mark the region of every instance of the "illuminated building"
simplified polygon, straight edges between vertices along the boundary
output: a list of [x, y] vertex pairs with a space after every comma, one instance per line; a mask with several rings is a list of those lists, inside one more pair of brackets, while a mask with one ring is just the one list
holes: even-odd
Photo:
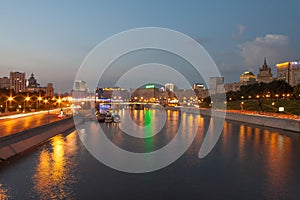
[[162, 96], [162, 93], [156, 88], [151, 85], [146, 85], [146, 87], [144, 88], [138, 88], [132, 91], [131, 93], [131, 97], [132, 101], [141, 101], [145, 102], [150, 101], [155, 101]]
[[244, 73], [240, 75], [240, 82], [243, 83], [252, 84], [256, 82], [256, 76], [251, 72], [248, 71], [244, 72]]
[[205, 88], [203, 84], [198, 83], [194, 83], [193, 86], [193, 90], [205, 90]]
[[29, 92], [38, 92], [42, 90], [44, 89], [42, 88], [40, 88], [40, 84], [38, 83], [37, 82], [36, 78], [35, 78], [33, 73], [32, 73], [30, 78], [28, 80], [28, 86], [26, 87], [26, 91]]
[[261, 82], [268, 83], [272, 81], [273, 81], [273, 76], [271, 72], [271, 68], [268, 67], [266, 60], [266, 57], [264, 60], [264, 65], [263, 63], [262, 68], [259, 68], [259, 72], [257, 76], [257, 82]]
[[280, 63], [276, 65], [277, 69], [277, 76], [279, 80], [284, 80], [289, 84], [292, 86], [294, 86], [300, 83], [300, 62], [298, 61], [291, 61], [293, 62], [288, 62]]
[[96, 92], [99, 100], [100, 98], [111, 99], [109, 100], [117, 102], [120, 101], [126, 101], [129, 99], [129, 95], [130, 96], [128, 91], [122, 88], [118, 87], [114, 87], [110, 88], [106, 87], [107, 88], [97, 88]]
[[46, 87], [45, 88], [45, 97], [53, 97], [54, 95], [54, 88], [52, 83], [48, 83]]
[[10, 72], [10, 89], [11, 89], [17, 93], [20, 92], [25, 92], [26, 90], [26, 84], [25, 73], [17, 72]]
[[175, 92], [174, 91], [174, 84], [170, 83], [166, 83], [165, 86], [165, 91]]
[[32, 73], [30, 78], [28, 80], [28, 86], [26, 87], [26, 91], [30, 93], [37, 92], [37, 93], [42, 92], [46, 93], [45, 94], [45, 97], [53, 97], [54, 95], [54, 90], [53, 85], [52, 83], [48, 83], [46, 87], [41, 87], [39, 83], [38, 83], [36, 78], [35, 78], [33, 73]]

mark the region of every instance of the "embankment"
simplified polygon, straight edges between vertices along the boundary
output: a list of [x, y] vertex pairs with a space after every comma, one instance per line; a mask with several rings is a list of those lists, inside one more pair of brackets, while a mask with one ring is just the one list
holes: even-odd
[[14, 134], [4, 137], [0, 137], [0, 160], [6, 160], [9, 158], [22, 153], [34, 147], [39, 145], [57, 134], [69, 131], [75, 127], [74, 124], [73, 117], [69, 117], [64, 119], [34, 128], [30, 129]]
[[[220, 111], [216, 111], [216, 116], [219, 113], [217, 112], [222, 113], [226, 112], [226, 120], [231, 120], [246, 123], [252, 124], [269, 127], [281, 129], [281, 130], [285, 130], [292, 131], [300, 133], [300, 120], [295, 119], [283, 118], [268, 116], [266, 115], [252, 114], [233, 112]], [[201, 115], [210, 116], [211, 116], [211, 110], [209, 109], [187, 108], [178, 108], [170, 107], [167, 109], [174, 110], [178, 110], [182, 109], [185, 112], [197, 114], [200, 112]]]

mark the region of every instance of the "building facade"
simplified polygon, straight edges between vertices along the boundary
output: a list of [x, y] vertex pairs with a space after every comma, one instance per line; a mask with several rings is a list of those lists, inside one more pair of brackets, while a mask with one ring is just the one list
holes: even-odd
[[26, 91], [31, 93], [36, 92], [44, 91], [44, 88], [41, 88], [39, 83], [38, 83], [36, 78], [35, 78], [33, 73], [32, 73], [30, 78], [28, 80], [28, 84], [26, 88]]
[[246, 71], [240, 75], [240, 82], [243, 83], [249, 83], [247, 84], [255, 83], [256, 81], [256, 77], [252, 72]]
[[277, 75], [279, 80], [284, 80], [289, 84], [292, 86], [294, 86], [298, 84], [300, 84], [300, 62], [298, 61], [291, 61], [293, 62], [288, 62], [280, 63], [276, 65], [277, 69]]
[[175, 92], [174, 91], [174, 84], [172, 83], [167, 83], [163, 86], [165, 87], [165, 91]]
[[45, 97], [47, 98], [55, 96], [54, 95], [54, 88], [52, 83], [48, 83], [46, 87], [45, 88]]
[[210, 84], [209, 89], [210, 95], [217, 94], [217, 93], [221, 93], [225, 92], [224, 89], [224, 77], [210, 77]]
[[10, 90], [11, 88], [14, 92], [18, 93], [19, 92], [25, 92], [26, 90], [26, 82], [25, 73], [17, 72], [10, 72]]
[[268, 67], [266, 60], [266, 57], [264, 60], [264, 65], [263, 63], [262, 68], [259, 68], [259, 72], [257, 76], [257, 82], [259, 83], [261, 82], [268, 83], [272, 81], [273, 81], [273, 76], [271, 72], [271, 68]]
[[88, 95], [89, 90], [87, 86], [87, 83], [84, 81], [80, 80], [76, 80], [74, 84], [73, 91], [72, 89], [72, 94], [73, 98], [79, 99], [84, 98], [86, 98]]
[[4, 78], [0, 78], [0, 89], [8, 89], [6, 90], [10, 89], [10, 79], [7, 77], [2, 77]]

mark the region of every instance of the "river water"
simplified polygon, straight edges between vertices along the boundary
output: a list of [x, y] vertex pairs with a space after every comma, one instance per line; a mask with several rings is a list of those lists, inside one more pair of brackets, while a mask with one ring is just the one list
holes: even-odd
[[[231, 121], [225, 121], [223, 132], [217, 143], [208, 156], [199, 160], [198, 155], [210, 118], [192, 114], [182, 113], [175, 111], [168, 111], [166, 117], [166, 123], [160, 132], [151, 138], [132, 139], [120, 129], [121, 124], [101, 124], [108, 138], [118, 146], [129, 151], [138, 152], [149, 152], [159, 149], [172, 140], [180, 122], [185, 127], [192, 127], [198, 129], [195, 140], [185, 153], [176, 161], [163, 169], [153, 172], [137, 174], [122, 172], [110, 168], [96, 160], [87, 150], [81, 141], [76, 131], [66, 134], [60, 134], [54, 137], [36, 149], [14, 158], [0, 164], [0, 199], [300, 199], [300, 134], [296, 133]], [[156, 110], [136, 110], [131, 113], [132, 119], [138, 124], [145, 124], [152, 116], [152, 123], [160, 123], [154, 120]], [[185, 137], [190, 137], [188, 128]], [[86, 122], [97, 126], [97, 122]], [[195, 118], [200, 122], [195, 125]]]

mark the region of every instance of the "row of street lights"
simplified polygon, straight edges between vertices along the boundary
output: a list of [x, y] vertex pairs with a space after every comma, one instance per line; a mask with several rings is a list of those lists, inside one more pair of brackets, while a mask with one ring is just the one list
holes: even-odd
[[[48, 111], [49, 109], [49, 99], [43, 99], [40, 95], [37, 99], [36, 106], [37, 111], [40, 108], [41, 102], [44, 102], [45, 105], [48, 105]], [[50, 99], [50, 100], [58, 104], [58, 107], [61, 107], [62, 102], [65, 101], [69, 100], [71, 98], [58, 98], [54, 97]], [[13, 100], [14, 102], [14, 97], [10, 96], [5, 100], [5, 113], [7, 113], [9, 108], [8, 103], [8, 101], [11, 108], [12, 104]], [[30, 98], [32, 97], [28, 96], [24, 98], [23, 111], [24, 113], [26, 108], [27, 106], [28, 108], [29, 101], [32, 99]], [[18, 109], [20, 109], [23, 107], [20, 105], [19, 104]], [[1, 106], [2, 108], [2, 105]]]

